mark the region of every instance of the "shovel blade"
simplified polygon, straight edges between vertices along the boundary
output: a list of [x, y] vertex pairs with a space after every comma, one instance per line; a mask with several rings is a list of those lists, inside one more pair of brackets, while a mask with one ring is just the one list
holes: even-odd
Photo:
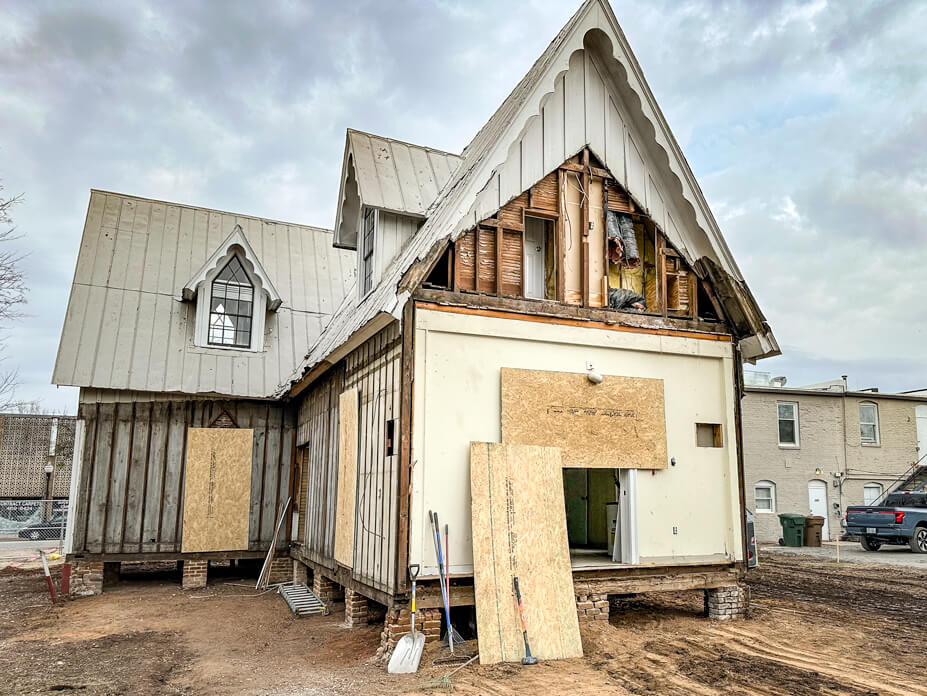
[[402, 637], [396, 645], [392, 656], [388, 664], [388, 673], [393, 674], [417, 673], [425, 642], [425, 634], [421, 632], [416, 632]]

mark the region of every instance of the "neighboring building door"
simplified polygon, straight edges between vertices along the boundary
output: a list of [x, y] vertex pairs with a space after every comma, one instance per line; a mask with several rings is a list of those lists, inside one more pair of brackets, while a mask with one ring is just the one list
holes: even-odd
[[917, 456], [921, 464], [927, 463], [927, 405], [918, 405], [915, 410], [916, 418], [918, 446]]
[[829, 540], [828, 526], [829, 518], [827, 504], [827, 485], [825, 481], [817, 480], [811, 480], [808, 484], [809, 506], [811, 515], [821, 516], [825, 519], [822, 531], [822, 540]]

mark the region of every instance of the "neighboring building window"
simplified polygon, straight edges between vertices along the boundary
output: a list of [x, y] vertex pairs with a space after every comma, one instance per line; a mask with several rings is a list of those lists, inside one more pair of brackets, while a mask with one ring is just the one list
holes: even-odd
[[799, 435], [798, 404], [795, 402], [777, 402], [778, 422], [778, 442], [780, 446], [784, 446], [795, 447], [799, 446]]
[[770, 481], [760, 481], [755, 484], [755, 506], [756, 512], [765, 512], [774, 513], [776, 508], [775, 503], [775, 484]]
[[362, 244], [361, 279], [361, 296], [365, 296], [372, 289], [373, 285], [374, 264], [373, 263], [376, 211], [374, 208], [366, 208], [364, 214]]
[[876, 404], [864, 402], [859, 404], [860, 437], [863, 444], [879, 444], [878, 410]]
[[873, 505], [882, 497], [883, 491], [883, 486], [878, 483], [867, 483], [864, 487], [864, 505]]
[[238, 257], [234, 255], [212, 282], [208, 334], [208, 343], [214, 345], [250, 348], [253, 316], [254, 288]]

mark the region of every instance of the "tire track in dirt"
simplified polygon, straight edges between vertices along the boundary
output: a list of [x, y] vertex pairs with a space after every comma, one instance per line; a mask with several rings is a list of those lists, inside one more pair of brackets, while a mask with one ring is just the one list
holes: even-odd
[[846, 683], [865, 690], [890, 693], [896, 696], [927, 696], [927, 689], [913, 684], [900, 684], [895, 681], [895, 674], [862, 668], [856, 663], [831, 655], [814, 655], [787, 647], [778, 642], [774, 644], [755, 633], [728, 628], [729, 629], [709, 629], [709, 633], [723, 639], [728, 646], [734, 647], [741, 652], [824, 675], [842, 684]]

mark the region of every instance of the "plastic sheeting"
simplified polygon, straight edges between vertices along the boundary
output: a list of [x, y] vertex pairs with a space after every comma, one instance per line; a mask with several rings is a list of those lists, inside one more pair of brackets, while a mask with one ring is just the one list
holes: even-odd
[[609, 307], [612, 309], [622, 310], [629, 309], [638, 309], [633, 306], [639, 304], [646, 308], [646, 302], [643, 296], [631, 290], [624, 288], [609, 288], [608, 295]]
[[632, 265], [640, 261], [639, 252], [633, 222], [630, 216], [609, 209], [607, 213], [607, 232], [609, 242], [614, 241], [621, 245], [622, 261], [626, 264]]

